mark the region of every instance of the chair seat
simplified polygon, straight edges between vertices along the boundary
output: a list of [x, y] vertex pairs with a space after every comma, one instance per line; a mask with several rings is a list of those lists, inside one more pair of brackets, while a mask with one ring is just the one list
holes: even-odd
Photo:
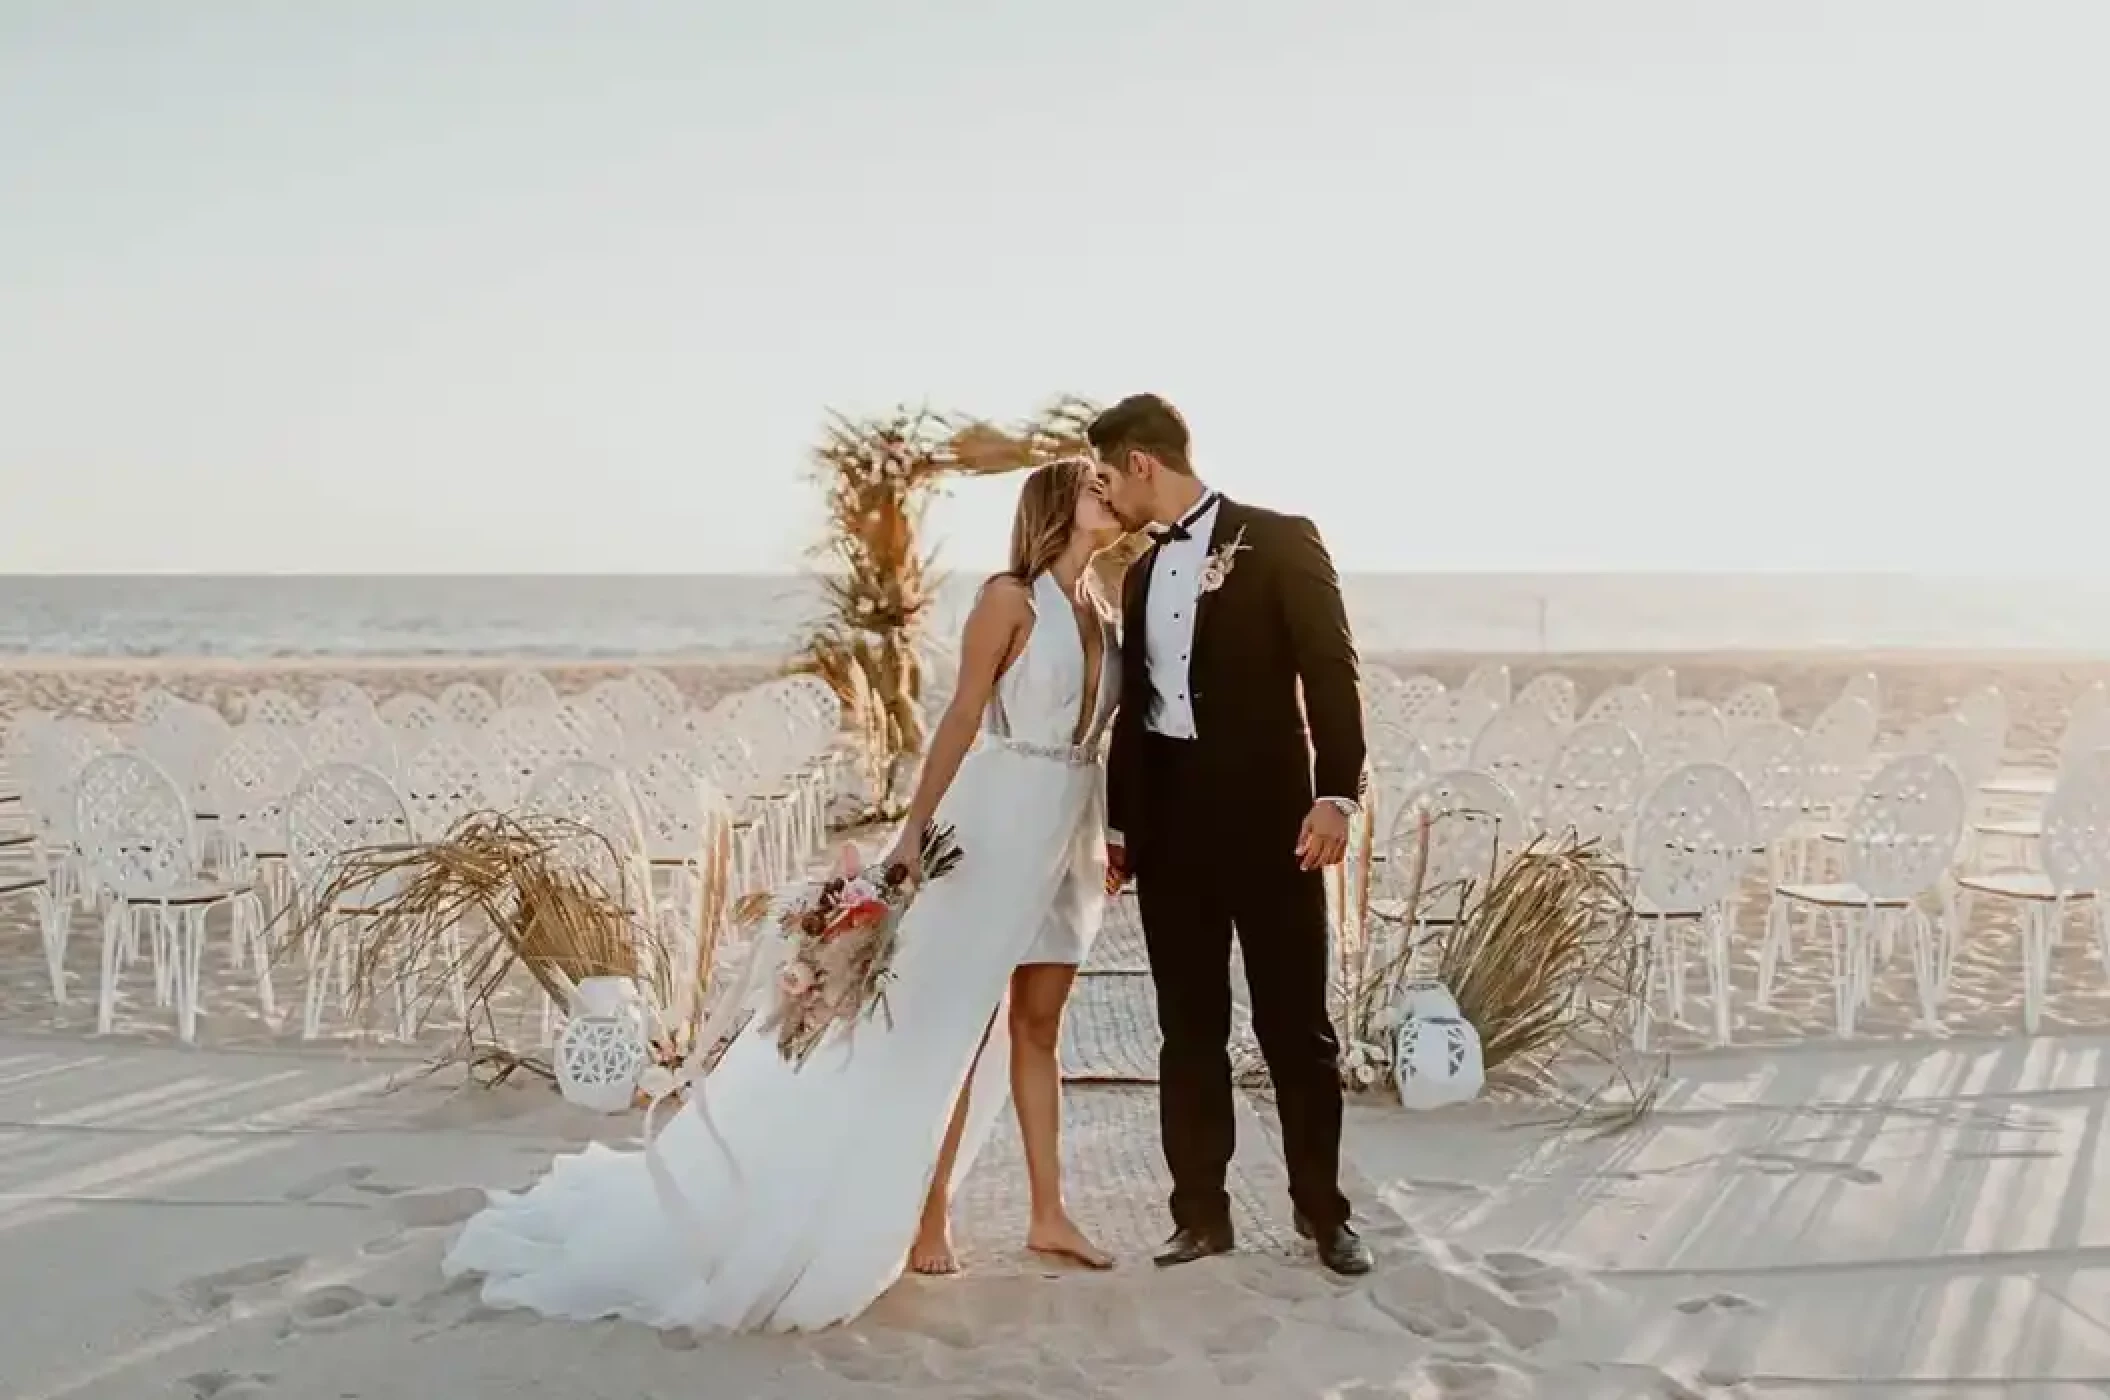
[[21, 849], [32, 845], [36, 837], [31, 833], [24, 832], [0, 837], [0, 851]]
[[198, 880], [179, 885], [168, 891], [152, 893], [125, 893], [122, 897], [128, 905], [147, 907], [194, 907], [214, 904], [252, 892], [252, 886], [246, 883], [226, 883]]
[[33, 876], [0, 876], [0, 898], [27, 892], [43, 887], [45, 883], [43, 879]]
[[1783, 885], [1775, 887], [1774, 896], [1795, 902], [1830, 908], [1860, 908], [1873, 907], [1885, 909], [1908, 908], [1912, 901], [1902, 898], [1874, 898], [1856, 884], [1849, 882]]
[[[2026, 901], [2052, 902], [2060, 897], [2049, 876], [2042, 871], [2030, 870], [2014, 870], [1961, 875], [1956, 878], [1957, 888], [2007, 898]], [[2066, 898], [2076, 900], [2093, 899], [2093, 892], [2073, 891], [2067, 893]]]
[[2034, 840], [2040, 838], [2042, 833], [2042, 819], [2027, 818], [2023, 819], [1978, 823], [1973, 829], [1979, 834], [2018, 839]]
[[1980, 790], [1990, 794], [2019, 796], [2049, 796], [2056, 787], [2057, 777], [2056, 773], [2035, 771], [2014, 771], [1997, 775], [1980, 785]]

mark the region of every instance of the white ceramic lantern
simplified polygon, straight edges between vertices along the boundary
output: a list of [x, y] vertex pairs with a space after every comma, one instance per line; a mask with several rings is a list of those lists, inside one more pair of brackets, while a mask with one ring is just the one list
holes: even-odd
[[1460, 1009], [1454, 997], [1445, 984], [1439, 980], [1417, 978], [1400, 983], [1395, 1001], [1395, 1024], [1414, 1019], [1462, 1018]]
[[570, 1019], [554, 1046], [554, 1066], [559, 1089], [567, 1101], [597, 1112], [616, 1113], [632, 1108], [649, 1049], [643, 1009], [635, 985], [627, 979], [615, 977], [584, 978], [574, 996]]
[[1484, 1086], [1482, 1050], [1477, 1034], [1466, 1020], [1456, 1016], [1414, 1017], [1400, 1022], [1394, 1041], [1394, 1076], [1401, 1103], [1406, 1109], [1430, 1109], [1472, 1100]]

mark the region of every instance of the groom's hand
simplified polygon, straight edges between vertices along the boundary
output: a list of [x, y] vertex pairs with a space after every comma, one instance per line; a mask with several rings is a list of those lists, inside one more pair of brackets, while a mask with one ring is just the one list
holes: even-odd
[[1349, 825], [1347, 816], [1333, 803], [1323, 800], [1315, 804], [1304, 820], [1297, 843], [1296, 852], [1302, 871], [1312, 871], [1339, 863], [1344, 858], [1347, 846]]

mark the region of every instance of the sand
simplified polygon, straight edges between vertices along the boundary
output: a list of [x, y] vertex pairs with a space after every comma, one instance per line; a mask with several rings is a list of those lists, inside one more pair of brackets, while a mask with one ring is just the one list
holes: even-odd
[[[1677, 1038], [1658, 1108], [1635, 1128], [1603, 1137], [1516, 1102], [1413, 1115], [1373, 1098], [1352, 1108], [1345, 1145], [1352, 1193], [1381, 1267], [1356, 1283], [1328, 1278], [1290, 1238], [1267, 1102], [1252, 1100], [1233, 1182], [1245, 1238], [1240, 1255], [1164, 1274], [1147, 1264], [1164, 1189], [1149, 1086], [1072, 1085], [1069, 1142], [1077, 1212], [1124, 1260], [1110, 1276], [1048, 1275], [1019, 1253], [1016, 1143], [1000, 1138], [962, 1196], [966, 1276], [904, 1283], [853, 1326], [805, 1338], [693, 1338], [614, 1323], [583, 1328], [490, 1311], [436, 1269], [449, 1234], [490, 1186], [523, 1186], [561, 1149], [636, 1133], [637, 1121], [580, 1115], [539, 1085], [485, 1090], [417, 1073], [429, 1048], [344, 1039], [302, 1047], [246, 1011], [244, 985], [212, 950], [203, 1045], [175, 1047], [169, 1017], [133, 986], [116, 1036], [85, 1036], [89, 1007], [52, 1008], [23, 908], [0, 907], [0, 1391], [31, 1400], [161, 1397], [636, 1396], [1272, 1397], [2080, 1396], [2110, 1389], [2110, 1220], [2092, 1209], [2106, 1109], [2103, 971], [2080, 938], [2068, 940], [2054, 978], [2047, 1037], [2022, 1038], [2014, 930], [1998, 909], [1979, 911], [1942, 1040], [1910, 1034], [1907, 973], [1893, 967], [1857, 1042], [1833, 1043], [1822, 959], [1798, 959], [1776, 1010], [1747, 1018], [1728, 1051]], [[2049, 751], [2063, 697], [2110, 666], [1885, 658], [1891, 729], [1992, 677], [2011, 693], [2016, 764]], [[156, 678], [189, 695], [261, 683], [237, 668], [64, 667], [0, 672], [0, 704], [86, 705], [114, 715]], [[1675, 659], [1684, 690], [1716, 696], [1754, 674], [1774, 681], [1803, 721], [1853, 667], [1814, 658]], [[1638, 663], [1559, 663], [1590, 692]], [[742, 679], [697, 666], [679, 676], [699, 697]], [[451, 679], [451, 668], [422, 663], [360, 676]], [[93, 940], [77, 935], [70, 963], [92, 988]], [[302, 666], [270, 683], [317, 684], [326, 671]]]

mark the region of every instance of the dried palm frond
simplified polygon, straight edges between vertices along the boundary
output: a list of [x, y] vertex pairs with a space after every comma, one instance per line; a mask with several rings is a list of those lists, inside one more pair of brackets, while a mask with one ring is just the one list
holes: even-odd
[[[1592, 840], [1542, 838], [1498, 861], [1485, 879], [1424, 889], [1429, 825], [1423, 820], [1417, 829], [1409, 899], [1395, 921], [1410, 932], [1429, 903], [1457, 898], [1457, 921], [1437, 924], [1418, 940], [1398, 938], [1388, 956], [1372, 957], [1367, 942], [1349, 979], [1345, 1018], [1356, 1041], [1381, 1041], [1376, 1034], [1412, 965], [1443, 982], [1478, 1036], [1488, 1080], [1527, 1089], [1543, 1097], [1573, 1100], [1551, 1073], [1556, 1062], [1577, 1055], [1608, 1065], [1628, 1092], [1613, 1114], [1630, 1119], [1647, 1111], [1655, 1085], [1634, 1086], [1617, 1052], [1645, 993], [1644, 965], [1628, 892], [1629, 874], [1615, 854]], [[1588, 1100], [1574, 1105], [1582, 1112], [1597, 1106]]]
[[458, 984], [466, 1001], [462, 1056], [482, 1064], [497, 1043], [491, 1002], [516, 968], [523, 968], [553, 1000], [564, 1004], [575, 986], [588, 977], [620, 977], [650, 988], [661, 1006], [676, 1005], [678, 968], [652, 920], [631, 911], [649, 907], [649, 885], [618, 856], [606, 836], [580, 823], [558, 816], [476, 812], [463, 817], [444, 836], [426, 843], [351, 849], [337, 856], [321, 889], [304, 898], [277, 942], [280, 957], [317, 948], [330, 925], [347, 918], [357, 921], [345, 991], [355, 1016], [402, 995], [415, 974], [425, 1011]]

